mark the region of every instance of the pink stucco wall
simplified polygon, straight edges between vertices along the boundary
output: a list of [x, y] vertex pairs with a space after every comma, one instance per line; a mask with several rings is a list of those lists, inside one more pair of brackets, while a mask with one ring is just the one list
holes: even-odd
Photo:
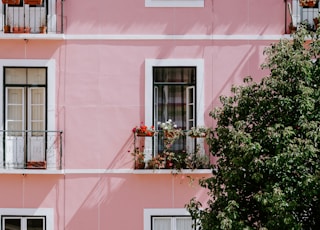
[[[0, 208], [30, 208], [45, 207], [54, 209], [55, 230], [94, 229], [143, 230], [143, 208], [182, 208], [194, 195], [202, 201], [206, 200], [206, 191], [198, 187], [197, 180], [210, 174], [190, 174], [195, 181], [191, 185], [188, 175], [182, 174], [176, 175], [151, 173], [147, 174], [121, 173], [107, 170], [128, 170], [133, 168], [133, 158], [127, 151], [133, 148], [132, 128], [144, 120], [144, 99], [149, 96], [144, 94], [145, 72], [145, 60], [149, 58], [156, 59], [183, 58], [204, 60], [205, 100], [205, 122], [208, 127], [214, 126], [214, 122], [208, 115], [213, 108], [219, 105], [219, 95], [228, 94], [232, 85], [241, 83], [244, 76], [251, 75], [257, 80], [268, 73], [260, 69], [260, 65], [264, 60], [263, 49], [275, 40], [263, 38], [239, 38], [238, 35], [282, 35], [284, 31], [284, 1], [274, 0], [205, 0], [205, 8], [144, 8], [144, 0], [128, 1], [123, 0], [113, 1], [109, 0], [73, 1], [66, 0], [65, 4], [65, 39], [34, 39], [0, 39], [0, 59], [54, 59], [56, 63], [56, 111], [57, 130], [63, 130], [63, 168], [67, 170], [55, 175], [28, 174], [22, 175], [0, 174], [1, 191]], [[210, 36], [205, 38], [188, 39], [162, 38], [160, 35], [185, 35]], [[122, 39], [98, 38], [83, 37], [82, 35], [112, 35], [123, 36]], [[141, 39], [125, 37], [127, 35], [139, 35]], [[222, 35], [221, 39], [210, 38], [211, 35]], [[147, 35], [159, 35], [159, 37], [147, 39]], [[107, 172], [92, 173], [95, 169]], [[226, 39], [223, 35], [232, 35]], [[68, 173], [69, 169], [77, 172]], [[84, 171], [91, 170], [91, 174]]]

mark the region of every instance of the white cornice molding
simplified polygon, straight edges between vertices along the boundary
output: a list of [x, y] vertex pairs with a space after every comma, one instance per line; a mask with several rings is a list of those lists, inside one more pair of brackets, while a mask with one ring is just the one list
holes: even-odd
[[169, 169], [154, 169], [156, 170], [150, 169], [137, 170], [133, 169], [72, 169], [56, 170], [46, 169], [48, 170], [26, 169], [0, 169], [0, 175], [6, 175], [10, 174], [15, 175], [19, 174], [22, 175], [32, 174], [43, 175], [55, 175], [86, 174], [174, 174], [172, 175], [181, 174], [211, 174], [211, 170], [209, 169], [198, 169], [194, 170], [188, 169], [184, 169], [180, 171], [173, 170]]
[[76, 35], [66, 34], [65, 37], [66, 40], [209, 40], [207, 41], [216, 40], [278, 40], [284, 38], [290, 38], [290, 35], [137, 35], [115, 35], [117, 34], [109, 35], [103, 35], [105, 34], [97, 35], [82, 35], [80, 34]]
[[48, 34], [44, 35], [34, 34], [0, 34], [0, 40], [55, 40], [59, 41], [68, 40], [123, 40], [121, 41], [129, 40], [127, 41], [134, 40], [144, 40], [142, 41], [149, 40], [151, 41], [156, 40], [195, 40], [199, 41], [230, 40], [278, 40], [284, 38], [291, 38], [291, 36], [287, 34], [285, 35], [275, 34], [277, 35], [257, 35], [253, 34], [243, 35], [190, 35], [177, 35], [137, 34], [75, 34]]

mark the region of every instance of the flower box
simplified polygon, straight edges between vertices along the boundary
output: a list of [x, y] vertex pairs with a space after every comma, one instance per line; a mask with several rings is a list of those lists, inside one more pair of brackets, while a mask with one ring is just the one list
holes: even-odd
[[134, 128], [133, 128], [132, 132], [138, 136], [143, 137], [150, 137], [154, 136], [155, 132], [154, 127], [152, 126], [149, 128], [141, 122], [141, 125]]
[[3, 5], [4, 4], [15, 5], [19, 5], [20, 4], [20, 0], [2, 0]]
[[26, 4], [33, 5], [41, 5], [42, 4], [42, 0], [24, 0], [25, 5]]
[[30, 161], [28, 162], [27, 163], [27, 169], [46, 169], [46, 161]]
[[299, 2], [300, 6], [305, 7], [314, 7], [318, 1], [319, 0], [299, 0]]

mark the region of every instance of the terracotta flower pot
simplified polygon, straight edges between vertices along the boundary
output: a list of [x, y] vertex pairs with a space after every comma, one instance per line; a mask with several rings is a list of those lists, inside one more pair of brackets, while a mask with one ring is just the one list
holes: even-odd
[[13, 33], [24, 33], [25, 32], [25, 28], [23, 27], [14, 26], [13, 29]]
[[25, 27], [24, 29], [24, 33], [30, 33], [31, 31], [31, 27]]
[[135, 169], [144, 169], [145, 167], [145, 162], [143, 162], [135, 161]]
[[11, 29], [10, 25], [5, 25], [4, 28], [4, 33], [10, 33], [10, 29]]
[[40, 32], [41, 33], [46, 33], [47, 29], [47, 27], [45, 26], [41, 26], [40, 28], [39, 26]]

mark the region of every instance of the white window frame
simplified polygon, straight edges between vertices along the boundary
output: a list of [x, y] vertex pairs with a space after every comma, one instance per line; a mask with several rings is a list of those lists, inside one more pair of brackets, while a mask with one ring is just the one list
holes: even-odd
[[[56, 76], [55, 69], [55, 60], [53, 59], [48, 60], [32, 59], [0, 59], [0, 95], [3, 95], [3, 91], [4, 89], [3, 85], [4, 67], [47, 67], [47, 126], [47, 130], [53, 131], [56, 130], [56, 126], [55, 115], [56, 114], [55, 93]], [[56, 155], [52, 156], [47, 156], [47, 168], [57, 168], [56, 161], [57, 156]], [[0, 129], [2, 130], [4, 129], [3, 118], [4, 114], [3, 113], [3, 100], [0, 100], [0, 110], [1, 108], [0, 117]], [[0, 168], [3, 168], [3, 156], [4, 154], [3, 149], [0, 145]]]
[[145, 7], [204, 7], [204, 0], [145, 0]]
[[45, 225], [45, 229], [48, 230], [54, 230], [54, 213], [52, 208], [39, 208], [35, 209], [29, 208], [0, 208], [0, 220], [2, 216], [14, 216], [19, 218], [20, 217], [44, 216], [46, 218]]
[[[196, 122], [197, 126], [204, 126], [204, 59], [146, 59], [145, 62], [145, 124], [151, 127], [153, 118], [152, 114], [153, 108], [153, 67], [168, 67], [172, 66], [187, 67], [196, 67], [196, 103], [196, 109], [197, 107], [196, 116]], [[152, 138], [146, 138], [145, 143], [145, 156], [146, 160], [151, 159], [152, 155]], [[200, 153], [203, 153], [204, 143], [203, 138], [197, 138], [197, 142], [200, 146]]]
[[152, 216], [158, 216], [156, 217], [164, 216], [168, 217], [169, 216], [189, 216], [191, 217], [190, 213], [185, 209], [179, 208], [171, 208], [165, 209], [167, 208], [163, 208], [159, 209], [144, 209], [144, 229], [142, 230], [152, 230], [151, 227]]

